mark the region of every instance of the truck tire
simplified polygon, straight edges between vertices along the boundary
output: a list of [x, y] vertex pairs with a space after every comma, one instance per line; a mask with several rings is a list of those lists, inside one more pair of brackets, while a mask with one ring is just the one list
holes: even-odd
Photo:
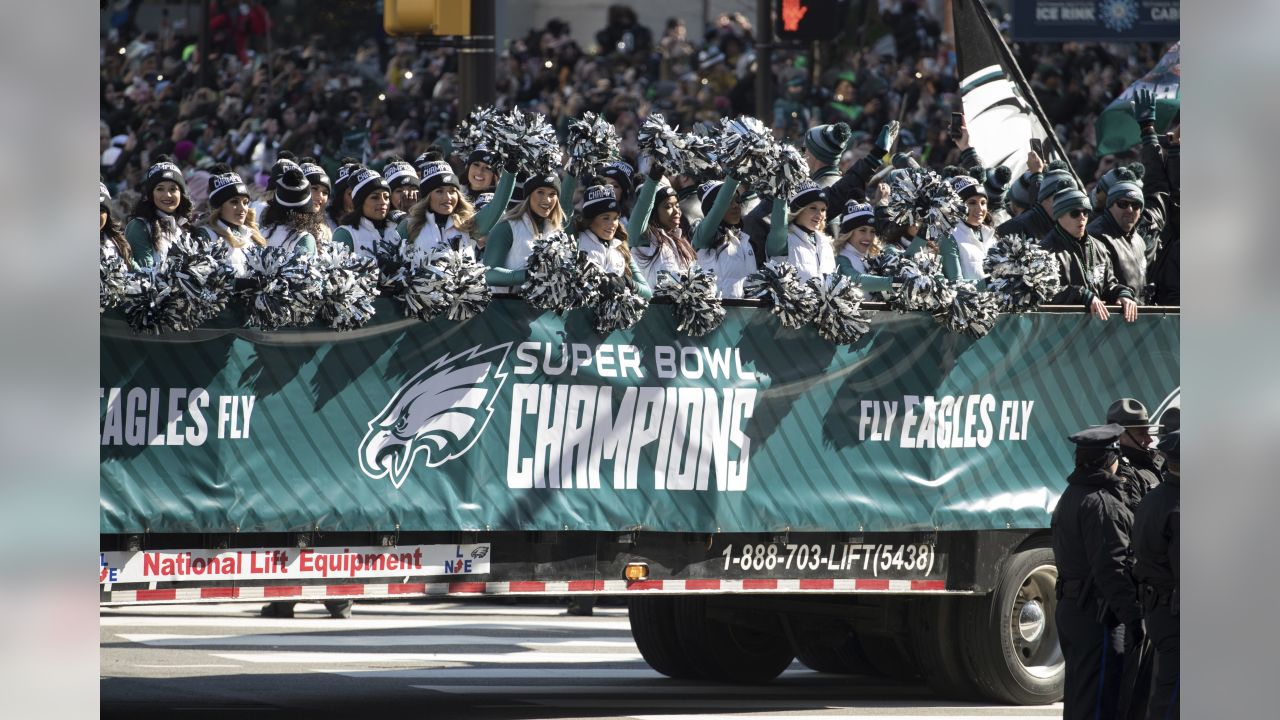
[[859, 633], [858, 638], [867, 658], [875, 673], [891, 679], [910, 682], [918, 681], [922, 674], [911, 647], [909, 638], [902, 634]]
[[635, 596], [628, 598], [628, 614], [633, 637], [641, 654], [649, 666], [658, 672], [675, 679], [697, 679], [701, 676], [682, 648], [678, 636], [679, 631], [675, 617], [675, 597], [649, 596]]
[[910, 636], [912, 649], [920, 670], [930, 688], [940, 697], [962, 700], [972, 700], [980, 696], [964, 661], [960, 646], [961, 640], [959, 629], [960, 598], [938, 596], [915, 599], [911, 611]]
[[858, 640], [857, 636], [852, 629], [843, 629], [843, 641], [836, 645], [818, 640], [797, 641], [793, 647], [797, 659], [809, 669], [819, 672], [846, 675], [873, 675], [877, 673], [868, 660]]
[[994, 591], [988, 596], [962, 599], [960, 618], [960, 641], [965, 662], [979, 692], [985, 697], [995, 701], [1024, 705], [1053, 703], [1062, 698], [1065, 675], [1065, 665], [1059, 644], [1055, 620], [1056, 598], [1054, 587], [1057, 577], [1053, 554], [1046, 538], [1007, 557], [997, 577]]
[[782, 634], [725, 622], [708, 614], [708, 598], [693, 596], [677, 597], [675, 617], [678, 624], [678, 635], [682, 649], [703, 678], [719, 682], [753, 684], [769, 682], [782, 673], [794, 660], [794, 654], [787, 638]]

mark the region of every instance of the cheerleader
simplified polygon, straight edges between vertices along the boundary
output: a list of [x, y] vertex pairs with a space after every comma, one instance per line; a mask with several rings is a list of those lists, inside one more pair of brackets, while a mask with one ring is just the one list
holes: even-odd
[[644, 275], [640, 271], [630, 251], [627, 231], [620, 223], [621, 206], [612, 187], [602, 183], [587, 188], [582, 209], [576, 224], [579, 249], [588, 254], [588, 259], [607, 273], [615, 275], [625, 274], [635, 282], [637, 294], [648, 299], [653, 295]]
[[238, 277], [245, 277], [247, 273], [245, 252], [251, 245], [266, 246], [268, 242], [259, 232], [253, 221], [248, 188], [241, 177], [223, 163], [210, 168], [210, 177], [208, 183], [208, 203], [210, 212], [205, 224], [198, 229], [212, 244], [225, 243], [228, 248], [227, 260]]
[[342, 224], [342, 219], [353, 210], [351, 192], [349, 180], [351, 174], [362, 166], [354, 158], [344, 157], [341, 161], [332, 186], [331, 201], [328, 208], [325, 223], [333, 232]]
[[273, 196], [262, 217], [260, 225], [268, 246], [283, 247], [296, 253], [315, 255], [317, 251], [316, 239], [323, 224], [322, 214], [312, 211], [313, 202], [309, 183], [299, 166], [286, 170], [277, 182]]
[[261, 198], [251, 203], [249, 209], [253, 212], [254, 216], [259, 218], [263, 216], [274, 194], [277, 183], [286, 170], [300, 166], [296, 156], [291, 151], [280, 151], [269, 171], [266, 189]]
[[[531, 176], [522, 185], [523, 199], [503, 215], [488, 235], [484, 248], [484, 260], [489, 269], [486, 274], [487, 281], [500, 293], [503, 287], [510, 288], [518, 286], [525, 281], [527, 260], [533, 249], [534, 242], [542, 237], [568, 228], [571, 199], [576, 188], [576, 178], [568, 173], [560, 184], [555, 173]], [[489, 205], [501, 207], [496, 197]]]
[[[473, 235], [479, 223], [475, 210], [464, 194], [460, 182], [447, 161], [429, 161], [421, 168], [422, 176], [419, 199], [396, 229], [404, 241], [404, 253], [408, 255], [414, 252], [425, 253], [441, 247], [448, 247], [475, 261], [479, 254]], [[498, 206], [490, 214], [495, 220]]]
[[643, 273], [649, 287], [656, 287], [664, 273], [676, 275], [686, 273], [698, 259], [683, 230], [681, 222], [682, 213], [678, 194], [670, 185], [659, 184], [665, 169], [657, 162], [650, 165], [648, 176], [641, 189], [626, 230], [633, 257]]
[[604, 183], [612, 188], [620, 206], [621, 222], [625, 225], [629, 224], [629, 216], [626, 211], [630, 202], [633, 189], [634, 168], [625, 161], [617, 160], [602, 164], [597, 170], [597, 175]]
[[144, 176], [142, 195], [125, 229], [125, 236], [130, 246], [131, 266], [134, 270], [155, 266], [163, 262], [173, 242], [187, 234], [192, 211], [192, 203], [188, 195], [182, 172], [169, 155], [160, 155]]
[[130, 246], [126, 239], [120, 222], [114, 217], [110, 206], [111, 196], [105, 184], [100, 181], [100, 255], [105, 258], [120, 257], [128, 264], [131, 259]]
[[724, 181], [710, 181], [699, 186], [700, 205], [705, 216], [694, 230], [692, 244], [700, 267], [714, 272], [720, 292], [724, 298], [742, 298], [745, 279], [757, 269], [755, 255], [748, 237], [742, 229], [742, 213], [740, 199], [737, 192], [738, 181], [730, 177]]
[[995, 233], [987, 208], [988, 195], [984, 184], [969, 176], [956, 176], [949, 180], [966, 205], [966, 215], [941, 242], [939, 248], [944, 274], [948, 280], [964, 279], [981, 280], [985, 275], [983, 264], [989, 250], [995, 243]]
[[836, 267], [844, 274], [853, 279], [867, 292], [887, 292], [892, 290], [892, 279], [872, 274], [868, 266], [869, 260], [883, 253], [903, 253], [910, 258], [923, 246], [923, 235], [916, 236], [907, 250], [901, 250], [895, 245], [882, 245], [875, 229], [875, 211], [871, 205], [850, 200], [840, 220], [839, 234], [834, 246]]
[[317, 228], [318, 232], [316, 236], [317, 250], [325, 254], [332, 245], [333, 232], [327, 220], [326, 213], [329, 203], [332, 184], [327, 174], [314, 158], [302, 158], [300, 167], [310, 186], [312, 204], [311, 211], [318, 214], [322, 221]]
[[351, 173], [348, 179], [353, 210], [343, 217], [341, 225], [334, 233], [334, 242], [344, 244], [359, 255], [378, 258], [378, 245], [382, 243], [389, 247], [399, 247], [401, 239], [396, 227], [387, 218], [390, 208], [390, 187], [380, 174], [366, 167], [360, 167]]
[[396, 158], [384, 166], [382, 173], [390, 189], [390, 209], [388, 213], [388, 220], [394, 224], [399, 224], [408, 217], [408, 213], [419, 198], [419, 187], [420, 183], [418, 171], [408, 162]]
[[467, 158], [465, 175], [466, 185], [464, 189], [469, 202], [473, 203], [481, 193], [496, 192], [495, 185], [499, 180], [497, 172], [498, 162], [497, 155], [492, 151], [482, 147], [473, 151]]
[[802, 182], [785, 207], [779, 202], [774, 203], [766, 249], [768, 257], [785, 257], [786, 261], [795, 267], [800, 280], [805, 281], [814, 277], [822, 278], [836, 270], [835, 255], [830, 237], [825, 232], [827, 217], [827, 190], [811, 180]]

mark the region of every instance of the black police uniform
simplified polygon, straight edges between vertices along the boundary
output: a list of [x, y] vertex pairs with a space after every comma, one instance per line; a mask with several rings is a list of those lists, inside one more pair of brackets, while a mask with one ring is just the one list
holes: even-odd
[[1066, 666], [1063, 718], [1115, 718], [1119, 701], [1126, 645], [1136, 643], [1141, 634], [1141, 617], [1132, 575], [1128, 541], [1133, 516], [1124, 503], [1120, 478], [1107, 469], [1118, 456], [1117, 440], [1125, 428], [1112, 424], [1079, 432], [1069, 438], [1077, 445], [1075, 469], [1067, 479], [1068, 486], [1057, 503], [1052, 520], [1052, 543], [1059, 576], [1057, 591], [1058, 603], [1055, 615]]
[[1131, 513], [1135, 513], [1142, 499], [1157, 486], [1161, 483], [1163, 472], [1163, 464], [1156, 453], [1150, 450], [1121, 446], [1120, 451], [1121, 458], [1117, 473], [1123, 480], [1122, 488], [1125, 498], [1125, 503]]
[[[1170, 470], [1164, 482], [1145, 497], [1135, 515], [1133, 528], [1134, 576], [1137, 582], [1148, 635], [1155, 649], [1154, 683], [1148, 701], [1148, 718], [1177, 718], [1179, 710], [1179, 604], [1178, 595], [1180, 584], [1180, 475]], [[1175, 432], [1162, 436], [1161, 445], [1171, 463], [1177, 463], [1181, 433]]]

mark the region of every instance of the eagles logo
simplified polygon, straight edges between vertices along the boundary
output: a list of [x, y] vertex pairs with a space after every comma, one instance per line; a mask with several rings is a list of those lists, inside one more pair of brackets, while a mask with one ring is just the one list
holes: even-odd
[[371, 478], [389, 477], [396, 488], [400, 487], [410, 474], [415, 457], [422, 453], [426, 467], [437, 467], [466, 453], [479, 437], [492, 415], [492, 405], [506, 380], [505, 364], [511, 343], [485, 348], [475, 347], [452, 356], [442, 356], [422, 370], [399, 389], [378, 416], [368, 423], [369, 430], [362, 441], [358, 452], [361, 470]]

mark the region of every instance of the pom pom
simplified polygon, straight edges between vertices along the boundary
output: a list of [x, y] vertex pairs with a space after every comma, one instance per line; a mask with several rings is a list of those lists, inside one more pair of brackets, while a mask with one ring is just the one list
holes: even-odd
[[1046, 174], [1055, 171], [1065, 171], [1070, 173], [1069, 165], [1065, 160], [1059, 159], [1054, 159], [1045, 166], [1044, 173]]
[[962, 334], [974, 339], [980, 338], [986, 335], [994, 325], [1000, 313], [1000, 300], [996, 293], [979, 291], [971, 280], [961, 280], [953, 283], [949, 302], [937, 309], [933, 314], [935, 320], [951, 332]]
[[915, 257], [902, 259], [893, 278], [896, 288], [889, 300], [890, 306], [902, 312], [917, 311], [934, 312], [951, 302], [954, 298], [954, 287], [943, 278], [939, 263], [931, 256], [918, 253]]
[[385, 234], [377, 239], [374, 246], [374, 258], [378, 271], [378, 282], [379, 294], [393, 298], [403, 292], [406, 285], [410, 262], [403, 254], [405, 243], [401, 240], [396, 240], [396, 236], [389, 239]]
[[955, 165], [946, 165], [941, 172], [941, 176], [946, 179], [963, 175], [969, 174], [965, 169]]
[[1137, 180], [1137, 178], [1132, 171], [1127, 167], [1120, 167], [1115, 170], [1116, 182], [1128, 181], [1132, 182]]
[[1008, 186], [1012, 179], [1012, 170], [1008, 166], [1000, 165], [995, 168], [993, 172], [996, 183], [1002, 187]]
[[1132, 163], [1126, 166], [1129, 171], [1133, 173], [1135, 180], [1142, 181], [1145, 176], [1146, 169], [1144, 164], [1140, 162]]
[[648, 116], [641, 125], [637, 135], [637, 145], [642, 155], [646, 156], [672, 170], [680, 172], [685, 151], [683, 138], [667, 124], [663, 115], [659, 113], [653, 113]]
[[[431, 282], [432, 287], [428, 290], [433, 306], [437, 313], [442, 313], [451, 321], [464, 322], [473, 318], [487, 308], [492, 298], [491, 291], [485, 279], [485, 266], [462, 253], [449, 248], [438, 248], [425, 257], [425, 263], [434, 277]], [[411, 265], [418, 267], [424, 264], [423, 259], [415, 258]]]
[[453, 149], [464, 159], [479, 148], [492, 149], [492, 132], [491, 125], [501, 113], [492, 106], [473, 111], [459, 125], [452, 140]]
[[169, 281], [167, 274], [158, 267], [149, 267], [128, 276], [122, 305], [127, 323], [134, 333], [157, 335], [167, 331], [183, 329], [184, 317], [180, 302]]
[[812, 277], [807, 283], [813, 292], [816, 304], [813, 323], [822, 338], [839, 345], [853, 344], [870, 330], [869, 319], [861, 309], [863, 294], [853, 281], [842, 273], [837, 272], [821, 277]]
[[1049, 302], [1061, 290], [1060, 265], [1056, 257], [1041, 246], [1039, 242], [1019, 235], [999, 236], [984, 260], [984, 270], [988, 276], [988, 288], [999, 296], [1003, 310], [1007, 312], [1025, 312], [1035, 310], [1039, 305]]
[[693, 133], [686, 133], [681, 136], [684, 148], [684, 154], [678, 172], [689, 177], [699, 179], [704, 178], [718, 167], [717, 160], [718, 145], [713, 138]]
[[346, 245], [334, 244], [322, 258], [321, 268], [322, 280], [319, 315], [334, 331], [345, 331], [360, 328], [369, 322], [375, 312], [373, 302], [378, 293], [377, 287], [379, 278], [377, 262], [374, 258], [355, 254]]
[[852, 130], [848, 124], [844, 122], [837, 122], [832, 127], [832, 134], [838, 147], [845, 148], [848, 144], [852, 137]]
[[536, 240], [526, 266], [526, 281], [520, 286], [519, 293], [534, 307], [562, 314], [567, 310], [594, 305], [597, 299], [602, 272], [596, 264], [589, 261], [585, 253], [580, 251], [576, 241], [562, 232], [556, 232]]
[[272, 246], [262, 247], [253, 246], [246, 251], [247, 287], [240, 292], [247, 304], [246, 326], [269, 330], [273, 330], [285, 327], [306, 325], [314, 319], [321, 303], [323, 279], [319, 265], [311, 256]]
[[744, 284], [744, 297], [761, 300], [765, 302], [784, 327], [798, 329], [811, 320], [817, 309], [817, 301], [812, 288], [801, 281], [795, 267], [784, 261], [775, 259], [767, 262], [758, 272], [748, 276]]
[[183, 235], [173, 242], [161, 267], [180, 305], [183, 320], [179, 329], [188, 330], [199, 326], [223, 311], [231, 298], [234, 280], [234, 271], [227, 260], [228, 246], [223, 243], [209, 241], [202, 233]]
[[808, 166], [799, 150], [793, 146], [781, 144], [778, 147], [778, 165], [769, 176], [764, 179], [764, 194], [777, 198], [786, 199], [790, 198], [803, 182], [808, 181]]
[[692, 264], [687, 273], [675, 275], [664, 273], [659, 280], [655, 289], [655, 297], [668, 299], [672, 304], [678, 331], [693, 337], [701, 337], [718, 327], [726, 315], [714, 273]]
[[890, 219], [900, 226], [918, 226], [928, 239], [936, 243], [949, 234], [965, 213], [965, 206], [951, 184], [932, 171], [920, 168], [910, 168], [890, 173], [890, 195], [887, 207]]
[[100, 245], [100, 314], [106, 310], [120, 305], [125, 296], [128, 274], [128, 266], [124, 259], [117, 253], [107, 253], [107, 245]]
[[599, 286], [599, 297], [594, 309], [594, 327], [599, 334], [606, 334], [615, 330], [630, 328], [637, 323], [648, 306], [649, 300], [638, 294], [635, 281], [624, 274], [606, 274], [601, 279]]
[[568, 124], [567, 143], [570, 158], [569, 171], [576, 176], [584, 176], [597, 166], [618, 158], [619, 139], [614, 126], [595, 113], [586, 111], [581, 119], [570, 119]]
[[[721, 135], [719, 139], [718, 156], [727, 172], [745, 184], [758, 183], [778, 166], [778, 151], [769, 129], [754, 117], [742, 116], [734, 119], [725, 118], [721, 122]], [[760, 190], [759, 186], [752, 186], [752, 189]]]

